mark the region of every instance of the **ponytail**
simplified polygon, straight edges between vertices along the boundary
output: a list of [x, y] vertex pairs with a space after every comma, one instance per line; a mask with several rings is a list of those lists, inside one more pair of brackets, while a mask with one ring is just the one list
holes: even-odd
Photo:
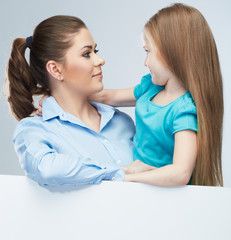
[[27, 47], [26, 44], [26, 39], [22, 38], [16, 38], [13, 43], [12, 48], [11, 55], [8, 63], [7, 72], [7, 78], [9, 82], [9, 94], [8, 101], [13, 114], [17, 120], [20, 120], [31, 115], [36, 109], [33, 104], [33, 99], [32, 97], [36, 88], [36, 84], [31, 77], [30, 68], [26, 60], [25, 55], [25, 51]]
[[[13, 114], [17, 120], [20, 120], [31, 115], [36, 109], [33, 104], [33, 95], [40, 95], [38, 94], [51, 95], [50, 85], [49, 87], [50, 78], [45, 66], [49, 60], [53, 60], [62, 63], [64, 62], [66, 52], [73, 44], [72, 38], [83, 28], [87, 28], [84, 22], [77, 17], [64, 15], [58, 15], [49, 18], [41, 22], [35, 29], [33, 33], [33, 37], [26, 38], [16, 38], [13, 43], [11, 54], [8, 64], [7, 71], [7, 78], [9, 82], [9, 94], [8, 101]], [[25, 55], [26, 47], [30, 47], [30, 64], [28, 64]]]

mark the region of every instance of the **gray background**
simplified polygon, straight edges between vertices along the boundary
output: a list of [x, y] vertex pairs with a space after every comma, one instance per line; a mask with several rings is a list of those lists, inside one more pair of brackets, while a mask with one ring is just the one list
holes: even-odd
[[[5, 77], [5, 70], [10, 52], [11, 44], [14, 38], [19, 37], [26, 37], [32, 35], [33, 30], [38, 23], [47, 18], [54, 15], [61, 14], [74, 15], [81, 18], [87, 25], [91, 32], [100, 50], [99, 55], [105, 58], [107, 64], [103, 67], [104, 75], [104, 84], [105, 88], [124, 88], [136, 85], [139, 81], [142, 75], [149, 72], [144, 66], [145, 53], [142, 47], [141, 36], [142, 29], [146, 21], [158, 10], [176, 1], [150, 0], [144, 0], [140, 1], [136, 0], [99, 0], [95, 1], [91, 0], [68, 0], [64, 1], [50, 0], [51, 1], [43, 0], [38, 1], [26, 0], [15, 1], [11, 0], [1, 0], [0, 5], [0, 29], [1, 33], [0, 50], [1, 55], [0, 60], [0, 89], [3, 85]], [[231, 18], [231, 2], [227, 0], [214, 1], [204, 0], [196, 0], [192, 1], [179, 1], [198, 8], [206, 18], [213, 32], [217, 44], [223, 76], [225, 109], [223, 143], [223, 164], [224, 186], [231, 186], [231, 164], [230, 160], [231, 150], [231, 146], [229, 138], [231, 134], [231, 128], [229, 124], [231, 121], [231, 98], [228, 96], [231, 91], [231, 62], [230, 58], [231, 52], [231, 30], [230, 26]], [[19, 165], [12, 143], [12, 137], [15, 126], [17, 122], [11, 115], [5, 96], [1, 92], [0, 97], [0, 174], [7, 174], [22, 175], [24, 174]], [[123, 110], [128, 113], [134, 118], [134, 108], [123, 108]]]

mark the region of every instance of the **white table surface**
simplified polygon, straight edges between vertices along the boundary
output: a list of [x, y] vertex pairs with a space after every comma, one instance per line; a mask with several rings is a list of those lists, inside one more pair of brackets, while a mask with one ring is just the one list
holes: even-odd
[[189, 240], [194, 239], [213, 240], [231, 240], [231, 188], [188, 186], [172, 188], [163, 188], [137, 183], [111, 182], [103, 182], [98, 185], [75, 187], [66, 187], [47, 189], [40, 186], [36, 183], [24, 176], [18, 176], [0, 175], [0, 240], [47, 240], [70, 240], [75, 239], [81, 240], [106, 239], [110, 240], [119, 239], [156, 239], [160, 240], [165, 239]]

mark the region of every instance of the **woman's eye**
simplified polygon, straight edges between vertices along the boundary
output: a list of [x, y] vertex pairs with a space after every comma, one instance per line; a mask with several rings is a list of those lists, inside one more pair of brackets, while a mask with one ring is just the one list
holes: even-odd
[[[85, 57], [89, 58], [91, 53], [92, 52], [85, 52], [87, 53], [83, 54], [83, 57]], [[96, 54], [97, 54], [99, 50], [95, 49], [94, 52]]]
[[83, 57], [91, 57], [89, 56], [91, 52], [86, 52], [88, 53], [83, 54]]

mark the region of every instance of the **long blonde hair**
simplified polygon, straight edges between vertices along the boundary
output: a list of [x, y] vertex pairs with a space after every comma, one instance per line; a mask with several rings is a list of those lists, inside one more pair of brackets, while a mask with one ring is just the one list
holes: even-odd
[[214, 38], [208, 24], [203, 16], [197, 9], [181, 4], [173, 4], [172, 6], [162, 9], [147, 22], [144, 28], [144, 35], [156, 44], [162, 60], [168, 67], [182, 82], [187, 90], [189, 90], [195, 102], [197, 109], [198, 133], [197, 132], [198, 150], [196, 164], [193, 174], [192, 183], [196, 185], [206, 185], [213, 186], [218, 185], [223, 186], [221, 157], [222, 143], [222, 136], [223, 114], [224, 109], [223, 104], [223, 93], [222, 78], [217, 50]]

